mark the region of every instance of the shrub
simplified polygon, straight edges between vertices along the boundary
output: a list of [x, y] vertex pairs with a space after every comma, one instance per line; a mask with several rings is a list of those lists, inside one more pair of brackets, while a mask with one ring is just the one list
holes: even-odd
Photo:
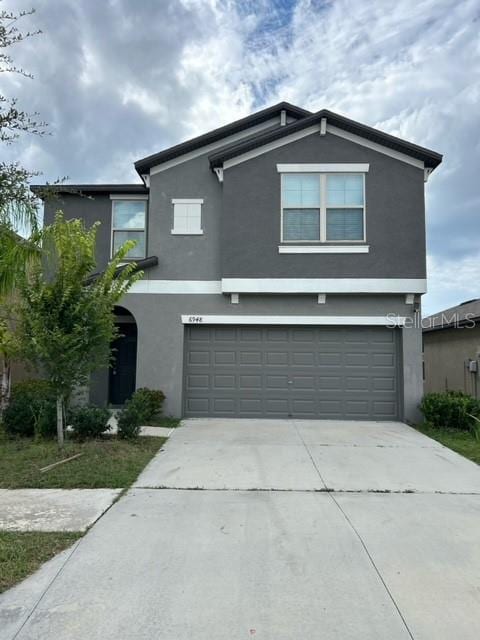
[[29, 380], [13, 385], [9, 404], [3, 415], [3, 420], [6, 432], [10, 434], [25, 437], [30, 437], [37, 435], [44, 437], [53, 437], [56, 433], [56, 406], [55, 393], [48, 381], [42, 380]]
[[437, 392], [426, 394], [423, 398], [420, 407], [426, 421], [433, 426], [439, 428], [449, 428], [464, 431], [473, 431], [475, 420], [471, 416], [475, 416], [480, 417], [480, 401], [459, 391], [448, 391], [439, 393]]
[[141, 422], [144, 424], [156, 417], [161, 413], [163, 403], [165, 396], [161, 390], [153, 390], [146, 388], [140, 388], [134, 392], [128, 403], [130, 404], [134, 404], [141, 416]]
[[106, 425], [112, 413], [106, 408], [93, 406], [74, 407], [69, 411], [68, 420], [73, 430], [74, 436], [81, 440], [98, 437], [111, 427]]
[[118, 437], [126, 439], [133, 439], [138, 437], [140, 432], [140, 426], [143, 424], [142, 415], [138, 407], [130, 401], [127, 401], [124, 407], [117, 416], [118, 424]]
[[117, 417], [118, 421], [118, 436], [124, 438], [135, 438], [139, 436], [141, 426], [146, 424], [161, 413], [162, 406], [165, 396], [162, 391], [145, 388], [140, 388], [134, 392], [129, 400], [125, 403], [124, 407], [119, 413]]

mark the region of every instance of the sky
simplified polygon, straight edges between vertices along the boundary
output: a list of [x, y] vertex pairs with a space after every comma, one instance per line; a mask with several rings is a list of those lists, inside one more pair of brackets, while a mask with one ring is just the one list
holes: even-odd
[[37, 13], [23, 20], [24, 28], [41, 29], [42, 34], [14, 46], [15, 61], [35, 76], [33, 80], [4, 73], [0, 79], [0, 93], [17, 97], [21, 108], [37, 111], [49, 125], [48, 137], [25, 136], [7, 151], [8, 157], [42, 173], [37, 182], [66, 176], [71, 183], [138, 182], [133, 161], [283, 100], [313, 111], [326, 108], [444, 154], [444, 161], [426, 183], [428, 274], [429, 291], [423, 299], [424, 314], [432, 313], [480, 295], [480, 0], [11, 0], [0, 0], [0, 8], [17, 10], [35, 7]]

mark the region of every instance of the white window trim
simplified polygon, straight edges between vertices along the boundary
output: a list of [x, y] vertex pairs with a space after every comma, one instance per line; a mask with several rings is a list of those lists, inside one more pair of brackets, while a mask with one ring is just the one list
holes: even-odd
[[128, 195], [122, 196], [118, 195], [110, 195], [110, 199], [112, 200], [111, 213], [111, 229], [110, 258], [112, 258], [114, 254], [114, 231], [130, 231], [143, 232], [145, 235], [145, 251], [143, 256], [131, 257], [126, 256], [124, 260], [131, 261], [140, 260], [145, 258], [147, 254], [147, 226], [148, 204], [146, 204], [145, 209], [144, 228], [116, 228], [113, 223], [114, 219], [113, 215], [114, 209], [114, 201], [137, 201], [139, 200], [148, 201], [148, 196], [134, 194], [132, 195]]
[[[316, 246], [325, 246], [338, 244], [340, 240], [327, 240], [326, 233], [327, 208], [343, 209], [363, 209], [363, 238], [359, 240], [351, 240], [345, 241], [352, 245], [364, 245], [366, 241], [366, 194], [365, 173], [357, 172], [354, 174], [361, 174], [363, 178], [363, 196], [364, 200], [363, 205], [339, 205], [327, 207], [327, 173], [318, 173], [320, 184], [320, 239], [316, 241], [306, 240], [285, 240], [283, 236], [283, 231], [284, 227], [283, 222], [284, 211], [283, 194], [283, 181], [285, 173], [280, 173], [280, 190], [281, 194], [280, 201], [280, 242], [285, 245], [305, 243], [312, 247], [312, 242], [316, 242]], [[305, 165], [295, 165], [298, 166], [322, 166], [320, 165]], [[302, 171], [302, 173], [317, 173], [310, 171]], [[306, 208], [315, 209], [318, 207], [303, 207]], [[344, 173], [339, 170], [334, 173]], [[314, 253], [321, 253], [319, 251]]]
[[148, 200], [148, 195], [146, 194], [110, 194], [110, 199], [113, 200]]
[[319, 245], [301, 245], [297, 246], [291, 245], [279, 245], [278, 250], [279, 254], [309, 254], [332, 253], [342, 254], [355, 253], [369, 253], [369, 245], [365, 245], [327, 245], [323, 246]]
[[278, 164], [276, 165], [278, 173], [360, 173], [367, 173], [369, 170], [369, 163], [331, 163], [317, 164], [301, 163], [299, 164]]
[[171, 234], [174, 235], [188, 236], [193, 235], [203, 235], [202, 222], [202, 214], [203, 216], [202, 207], [205, 199], [197, 198], [173, 198], [171, 201], [174, 208], [176, 204], [196, 204], [200, 205], [200, 229], [192, 231], [181, 231], [175, 228], [175, 208], [173, 211], [173, 227], [171, 230]]

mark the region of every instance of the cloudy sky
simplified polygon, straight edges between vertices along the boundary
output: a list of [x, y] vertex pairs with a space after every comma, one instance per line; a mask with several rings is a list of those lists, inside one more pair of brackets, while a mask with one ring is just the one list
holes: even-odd
[[36, 7], [36, 14], [24, 20], [25, 27], [42, 29], [43, 34], [15, 47], [15, 59], [36, 76], [34, 80], [2, 76], [1, 93], [17, 96], [23, 108], [38, 111], [51, 126], [48, 138], [25, 138], [11, 150], [13, 158], [43, 173], [43, 181], [66, 175], [71, 182], [117, 182], [137, 180], [132, 161], [284, 99], [314, 111], [324, 107], [445, 154], [444, 162], [428, 181], [426, 190], [429, 268], [429, 292], [424, 299], [424, 312], [430, 313], [480, 295], [480, 0], [125, 0], [2, 0], [0, 7], [16, 10]]

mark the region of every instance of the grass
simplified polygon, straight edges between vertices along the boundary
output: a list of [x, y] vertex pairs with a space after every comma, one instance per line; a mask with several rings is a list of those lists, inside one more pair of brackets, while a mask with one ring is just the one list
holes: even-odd
[[61, 532], [50, 533], [40, 532], [0, 532], [0, 593], [8, 589], [39, 568], [39, 566], [61, 551], [70, 546], [80, 537], [81, 533]]
[[476, 439], [472, 433], [450, 429], [441, 429], [425, 424], [415, 426], [417, 429], [424, 434], [436, 440], [445, 446], [453, 450], [476, 463], [480, 465], [480, 441]]
[[[29, 439], [10, 440], [5, 438], [0, 440], [0, 488], [10, 489], [25, 488], [125, 488], [131, 485], [145, 466], [164, 443], [166, 439], [155, 437], [141, 437], [134, 441], [118, 440], [113, 437], [83, 442], [68, 441], [61, 452], [54, 441], [36, 441]], [[81, 457], [42, 473], [38, 469], [81, 452]]]
[[182, 419], [171, 416], [162, 416], [153, 419], [148, 422], [148, 426], [154, 426], [159, 427], [170, 428], [169, 429], [178, 427]]

